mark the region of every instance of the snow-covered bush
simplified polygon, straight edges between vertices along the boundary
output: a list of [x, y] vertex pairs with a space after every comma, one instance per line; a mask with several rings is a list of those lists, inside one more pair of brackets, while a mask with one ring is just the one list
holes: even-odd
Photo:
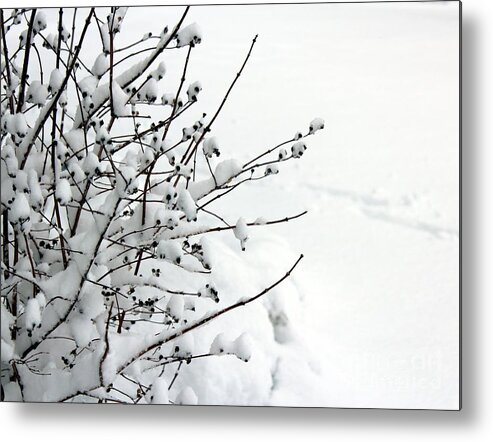
[[[1, 11], [1, 215], [2, 225], [1, 336], [1, 374], [2, 396], [5, 400], [201, 404], [197, 377], [183, 379], [179, 391], [173, 388], [183, 366], [210, 358], [235, 358], [239, 365], [254, 359], [255, 343], [244, 332], [236, 336], [217, 335], [210, 338], [204, 326], [268, 294], [289, 277], [301, 255], [272, 278], [269, 286], [235, 299], [223, 273], [233, 276], [234, 266], [221, 243], [208, 237], [218, 231], [238, 239], [238, 250], [248, 249], [257, 229], [296, 218], [302, 214], [276, 219], [246, 220], [240, 212], [230, 223], [211, 209], [220, 198], [247, 182], [262, 180], [279, 172], [279, 164], [300, 157], [307, 149], [304, 139], [325, 126], [318, 117], [302, 133], [260, 153], [243, 165], [234, 159], [220, 159], [220, 145], [211, 130], [247, 64], [258, 37], [253, 39], [241, 66], [210, 119], [200, 108], [200, 92], [207, 87], [195, 79], [188, 83], [187, 68], [195, 47], [203, 42], [199, 25], [186, 23], [188, 7], [176, 25], [148, 33], [130, 45], [118, 45], [128, 8], [82, 9], [61, 9], [57, 11], [25, 10]], [[163, 81], [167, 73], [165, 50], [181, 51], [185, 56], [178, 85]], [[100, 49], [94, 46], [84, 51], [88, 33], [100, 36]], [[160, 118], [154, 116], [158, 105]]]

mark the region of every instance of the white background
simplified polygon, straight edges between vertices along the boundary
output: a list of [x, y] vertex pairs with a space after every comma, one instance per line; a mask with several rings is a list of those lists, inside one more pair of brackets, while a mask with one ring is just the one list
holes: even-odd
[[69, 439], [84, 440], [97, 435], [98, 439], [120, 437], [168, 438], [174, 434], [185, 439], [226, 440], [229, 436], [241, 440], [255, 437], [264, 439], [273, 438], [284, 440], [330, 438], [341, 439], [372, 436], [381, 440], [428, 438], [438, 440], [484, 439], [489, 421], [487, 400], [491, 393], [491, 381], [487, 376], [491, 371], [491, 357], [487, 337], [491, 335], [489, 315], [491, 304], [488, 295], [489, 255], [491, 239], [485, 229], [492, 221], [486, 189], [491, 187], [487, 166], [493, 164], [487, 150], [490, 132], [488, 123], [493, 115], [487, 113], [492, 96], [486, 79], [491, 77], [491, 32], [488, 28], [492, 8], [486, 0], [465, 0], [463, 14], [464, 123], [463, 150], [463, 313], [464, 317], [463, 358], [464, 367], [463, 390], [463, 408], [462, 412], [331, 410], [257, 409], [221, 408], [127, 408], [42, 405], [23, 405], [1, 404], [0, 420], [3, 435], [8, 437], [22, 434], [22, 438], [65, 440]]

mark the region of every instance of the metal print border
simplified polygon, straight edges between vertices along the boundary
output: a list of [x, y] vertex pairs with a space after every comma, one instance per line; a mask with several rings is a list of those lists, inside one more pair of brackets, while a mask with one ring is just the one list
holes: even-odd
[[[180, 405], [179, 407], [205, 408], [214, 407], [243, 408], [282, 408], [305, 410], [313, 409], [332, 410], [367, 410], [427, 412], [450, 412], [455, 413], [461, 411], [463, 407], [463, 264], [462, 260], [463, 245], [462, 247], [463, 195], [462, 189], [463, 183], [463, 165], [462, 161], [463, 149], [463, 56], [463, 17], [462, 0], [377, 0], [367, 1], [363, 1], [285, 2], [265, 2], [209, 3], [173, 3], [157, 5], [153, 4], [122, 4], [118, 6], [128, 6], [133, 8], [189, 6], [194, 8], [210, 6], [248, 6], [252, 5], [263, 6], [302, 5], [369, 4], [394, 3], [458, 3], [459, 9], [459, 81], [458, 89], [459, 95], [459, 229], [459, 363], [459, 405], [458, 409], [422, 408], [397, 408], [375, 407], [305, 406], [285, 406], [281, 405], [271, 406], [245, 405]], [[89, 406], [98, 404], [75, 402], [60, 403], [54, 402], [29, 401], [24, 403], [35, 404], [56, 404], [60, 406]], [[94, 7], [102, 8], [116, 5], [99, 5], [82, 4], [77, 6], [65, 6], [68, 8], [81, 7], [79, 8]], [[64, 6], [41, 6], [36, 3], [31, 6], [23, 6], [23, 8], [37, 7], [47, 9], [57, 9]], [[105, 404], [105, 408], [109, 406], [119, 406], [116, 404]], [[161, 406], [152, 404], [140, 404], [146, 406]], [[5, 9], [13, 9], [13, 5]], [[17, 402], [2, 402], [7, 403], [19, 403]]]

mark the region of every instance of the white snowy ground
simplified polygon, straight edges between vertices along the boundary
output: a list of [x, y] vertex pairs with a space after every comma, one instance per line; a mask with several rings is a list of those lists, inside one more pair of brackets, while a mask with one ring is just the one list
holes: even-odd
[[[247, 66], [215, 126], [214, 135], [219, 139], [223, 158], [247, 159], [307, 128], [314, 116], [325, 118], [326, 130], [306, 140], [309, 148], [301, 160], [287, 162], [276, 177], [242, 187], [234, 198], [225, 198], [213, 208], [234, 223], [240, 215], [251, 221], [262, 215], [272, 219], [309, 210], [307, 216], [286, 224], [252, 229], [246, 252], [242, 252], [232, 235], [216, 235], [224, 243], [222, 265], [226, 272], [218, 284], [234, 293], [251, 295], [278, 278], [302, 251], [305, 257], [292, 279], [265, 298], [266, 305], [286, 300], [293, 340], [282, 330], [276, 339], [285, 343], [279, 348], [273, 347], [272, 331], [259, 304], [225, 317], [205, 333], [204, 342], [220, 330], [249, 330], [261, 350], [247, 365], [227, 357], [199, 363], [200, 378], [185, 369], [178, 382], [192, 384], [201, 403], [352, 407], [457, 408], [459, 383], [459, 284], [458, 3], [427, 3], [193, 7], [185, 23], [198, 22], [204, 33], [203, 43], [193, 50], [187, 81], [201, 80], [200, 111], [214, 111], [244, 58], [254, 34], [260, 37]], [[177, 21], [184, 8], [129, 9], [120, 45]], [[185, 52], [167, 51], [164, 58], [169, 69], [163, 83], [174, 90]], [[275, 377], [269, 376], [270, 352], [277, 354]], [[98, 35], [93, 32], [94, 47], [98, 48]]]
[[249, 186], [220, 206], [222, 210], [251, 219], [266, 213], [273, 217], [310, 210], [305, 218], [267, 229], [286, 238], [293, 250], [306, 255], [293, 280], [303, 297], [302, 319], [296, 327], [311, 353], [310, 365], [318, 374], [281, 364], [279, 379], [271, 399], [271, 404], [353, 407], [458, 408], [459, 381], [459, 200], [458, 3], [448, 3], [257, 6], [207, 7], [192, 9], [190, 17], [202, 25], [205, 40], [195, 55], [193, 64], [204, 85], [202, 100], [220, 101], [216, 91], [231, 80], [255, 32], [260, 39], [248, 66], [214, 131], [226, 152], [246, 158], [291, 136], [297, 130], [304, 130], [313, 116], [325, 117], [327, 130], [308, 140], [309, 151], [298, 163], [288, 163], [274, 179]]

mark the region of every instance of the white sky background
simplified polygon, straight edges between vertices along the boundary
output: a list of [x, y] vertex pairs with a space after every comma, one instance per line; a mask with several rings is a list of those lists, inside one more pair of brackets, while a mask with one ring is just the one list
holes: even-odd
[[[288, 239], [293, 249], [305, 253], [305, 259], [296, 276], [296, 282], [304, 296], [306, 324], [303, 337], [313, 349], [327, 382], [317, 387], [322, 393], [308, 405], [425, 408], [454, 408], [458, 407], [459, 187], [459, 113], [458, 2], [428, 3], [192, 7], [185, 24], [196, 21], [203, 31], [203, 43], [193, 50], [187, 80], [201, 80], [203, 88], [196, 110], [188, 112], [190, 124], [205, 110], [211, 117], [242, 62], [255, 33], [260, 37], [248, 64], [214, 128], [222, 149], [222, 157], [247, 158], [292, 136], [298, 130], [306, 131], [310, 120], [318, 115], [326, 120], [326, 130], [307, 140], [309, 149], [302, 160], [281, 167], [281, 173], [268, 182], [250, 185], [220, 207], [234, 221], [238, 214], [253, 219], [262, 214], [273, 218], [309, 210], [309, 215], [295, 222], [270, 229]], [[158, 33], [164, 25], [175, 25], [185, 8], [130, 8], [125, 19], [121, 45], [139, 38], [146, 31]], [[175, 92], [186, 50], [165, 52], [168, 75], [162, 82], [162, 92]], [[99, 37], [93, 28], [94, 55], [99, 54]]]

